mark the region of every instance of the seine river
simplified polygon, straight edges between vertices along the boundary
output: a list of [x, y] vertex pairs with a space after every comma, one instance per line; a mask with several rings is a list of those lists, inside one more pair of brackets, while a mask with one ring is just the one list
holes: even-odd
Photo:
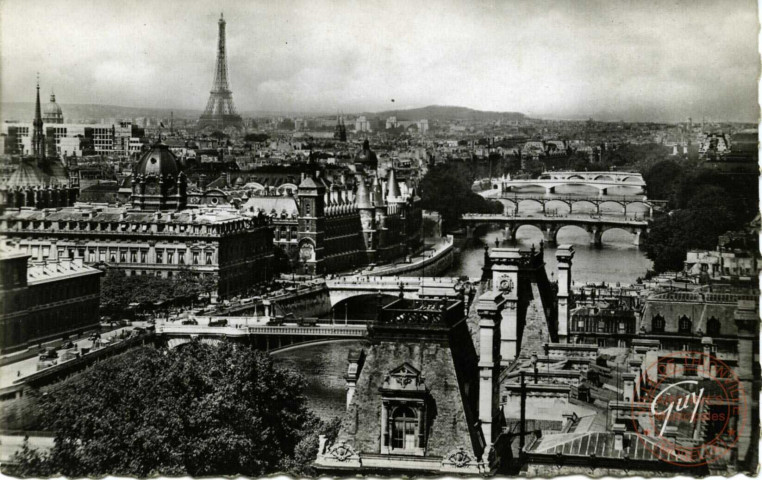
[[[613, 230], [603, 233], [603, 247], [597, 248], [589, 245], [589, 235], [580, 229], [568, 227], [558, 232], [558, 244], [572, 244], [575, 251], [572, 269], [572, 280], [578, 282], [633, 283], [651, 267], [651, 263], [633, 243], [633, 235], [625, 231]], [[309, 404], [317, 414], [326, 419], [343, 414], [346, 396], [344, 376], [347, 366], [347, 357], [349, 350], [363, 348], [363, 343], [354, 340], [305, 347], [274, 354], [278, 362], [296, 368], [303, 373], [308, 384], [307, 393]], [[519, 229], [514, 242], [504, 242], [504, 232], [499, 229], [490, 229], [482, 232], [479, 238], [467, 242], [455, 264], [445, 275], [479, 277], [483, 264], [485, 243], [492, 247], [498, 238], [501, 247], [517, 247], [528, 250], [533, 244], [538, 247], [543, 235], [538, 229], [527, 226]], [[555, 251], [554, 247], [545, 247], [546, 268], [550, 277], [556, 270]], [[542, 208], [538, 203], [525, 201], [520, 204], [520, 212], [540, 214]], [[601, 214], [621, 214], [623, 208], [617, 204], [602, 204]], [[628, 215], [644, 215], [648, 209], [639, 203], [628, 206]], [[574, 213], [594, 212], [595, 206], [585, 203], [578, 203], [574, 205]], [[547, 208], [561, 214], [568, 212], [568, 205], [554, 201]], [[576, 195], [575, 191], [568, 191], [564, 195]]]

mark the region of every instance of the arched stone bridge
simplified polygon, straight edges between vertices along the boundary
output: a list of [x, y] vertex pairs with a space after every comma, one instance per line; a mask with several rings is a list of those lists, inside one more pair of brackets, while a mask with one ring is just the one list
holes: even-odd
[[641, 174], [629, 172], [545, 172], [536, 179], [529, 179], [513, 180], [504, 178], [499, 180], [496, 187], [503, 192], [514, 192], [526, 187], [540, 187], [545, 189], [546, 194], [554, 194], [558, 186], [585, 186], [597, 189], [600, 196], [607, 195], [610, 188], [619, 187], [627, 187], [632, 188], [638, 193], [644, 193], [646, 184]]
[[415, 299], [423, 297], [456, 297], [460, 294], [454, 289], [459, 279], [447, 277], [395, 277], [360, 275], [334, 277], [326, 280], [326, 285], [329, 291], [332, 308], [341, 302], [350, 298], [366, 295], [378, 294], [398, 297], [401, 291], [404, 298]]
[[661, 209], [666, 205], [666, 201], [657, 201], [649, 200], [640, 196], [614, 196], [598, 197], [558, 196], [554, 197], [536, 196], [520, 196], [516, 194], [510, 195], [505, 192], [497, 196], [489, 197], [492, 199], [499, 199], [513, 204], [513, 209], [514, 215], [519, 215], [519, 207], [522, 202], [532, 202], [540, 204], [542, 208], [542, 214], [546, 213], [548, 204], [552, 202], [559, 202], [565, 204], [570, 208], [568, 213], [573, 214], [574, 205], [581, 203], [587, 203], [595, 206], [597, 215], [601, 213], [600, 209], [602, 204], [611, 203], [622, 206], [624, 215], [628, 214], [627, 210], [628, 206], [638, 204], [644, 205], [648, 210], [649, 217], [653, 217], [654, 209]]
[[580, 228], [588, 232], [590, 236], [590, 243], [596, 246], [602, 246], [602, 234], [608, 230], [617, 229], [626, 231], [634, 235], [633, 244], [640, 245], [641, 239], [648, 233], [648, 222], [640, 219], [637, 220], [613, 216], [596, 216], [575, 214], [566, 216], [530, 215], [517, 216], [498, 214], [464, 214], [461, 218], [462, 224], [466, 226], [468, 238], [472, 237], [479, 227], [487, 225], [499, 225], [505, 228], [505, 235], [507, 240], [515, 240], [517, 231], [521, 227], [527, 225], [537, 228], [543, 233], [545, 243], [552, 245], [557, 244], [557, 234], [563, 228], [569, 226]]
[[292, 345], [329, 339], [353, 339], [364, 338], [367, 333], [367, 326], [363, 324], [318, 323], [314, 325], [306, 326], [290, 323], [275, 325], [261, 324], [261, 318], [254, 319], [258, 322], [253, 324], [244, 317], [227, 317], [230, 326], [189, 325], [173, 324], [157, 324], [156, 335], [164, 339], [170, 349], [190, 342], [194, 340], [206, 343], [216, 343], [225, 338], [246, 342], [264, 350], [270, 350]]

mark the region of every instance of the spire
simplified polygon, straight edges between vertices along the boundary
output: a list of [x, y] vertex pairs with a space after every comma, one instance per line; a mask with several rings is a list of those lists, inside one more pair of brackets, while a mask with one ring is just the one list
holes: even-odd
[[388, 175], [387, 184], [387, 196], [390, 198], [395, 198], [400, 197], [400, 191], [399, 186], [397, 182], [394, 168], [391, 168]]
[[35, 124], [39, 121], [40, 125], [42, 124], [41, 114], [40, 91], [39, 73], [37, 73], [36, 96], [35, 112], [35, 116], [34, 120]]
[[358, 208], [371, 208], [372, 206], [369, 195], [368, 190], [365, 184], [364, 178], [360, 174], [356, 178], [357, 182], [357, 186], [356, 201]]
[[378, 171], [376, 170], [372, 183], [372, 196], [373, 204], [378, 207], [384, 205], [385, 201], [384, 197], [381, 183], [378, 176]]
[[41, 113], [40, 95], [39, 72], [37, 75], [36, 95], [35, 112], [35, 116], [33, 121], [32, 144], [32, 154], [39, 160], [43, 160], [45, 157], [45, 150], [43, 130], [43, 123]]

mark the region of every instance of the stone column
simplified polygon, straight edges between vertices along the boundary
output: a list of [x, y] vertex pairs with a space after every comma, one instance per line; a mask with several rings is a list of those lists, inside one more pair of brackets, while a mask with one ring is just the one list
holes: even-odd
[[479, 418], [485, 442], [485, 448], [489, 447], [498, 434], [499, 422], [495, 421], [499, 412], [499, 366], [500, 362], [499, 345], [500, 332], [499, 334], [500, 312], [505, 304], [500, 292], [490, 291], [481, 296], [477, 304], [477, 311], [480, 318], [479, 323], [480, 356], [478, 365], [480, 373], [479, 384]]
[[558, 267], [558, 291], [557, 295], [558, 311], [558, 317], [557, 322], [559, 343], [567, 343], [570, 317], [569, 306], [569, 298], [572, 281], [571, 269], [574, 250], [571, 245], [562, 245], [557, 248], [556, 255]]
[[500, 349], [501, 363], [506, 365], [518, 356], [518, 319], [517, 315], [518, 299], [518, 288], [519, 282], [518, 278], [519, 268], [518, 262], [521, 261], [521, 255], [518, 248], [498, 248], [491, 251], [492, 271], [493, 277], [492, 281], [493, 291], [501, 293], [505, 302], [501, 313], [500, 334]]

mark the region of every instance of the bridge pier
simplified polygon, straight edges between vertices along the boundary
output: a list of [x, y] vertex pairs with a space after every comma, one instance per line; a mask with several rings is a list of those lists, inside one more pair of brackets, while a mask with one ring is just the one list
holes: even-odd
[[598, 226], [594, 226], [590, 232], [590, 244], [595, 247], [602, 247], [602, 231]]
[[607, 194], [607, 188], [599, 188], [599, 197], [606, 196]]
[[551, 246], [556, 244], [556, 236], [558, 230], [552, 227], [548, 227], [543, 230], [543, 239], [546, 245]]
[[545, 187], [546, 195], [554, 194], [555, 192], [555, 186], [548, 186], [550, 187]]
[[504, 237], [506, 241], [515, 241], [515, 237], [516, 231], [509, 226], [504, 228]]
[[642, 232], [638, 231], [634, 233], [633, 244], [634, 245], [639, 246], [641, 242], [640, 237], [641, 233]]

